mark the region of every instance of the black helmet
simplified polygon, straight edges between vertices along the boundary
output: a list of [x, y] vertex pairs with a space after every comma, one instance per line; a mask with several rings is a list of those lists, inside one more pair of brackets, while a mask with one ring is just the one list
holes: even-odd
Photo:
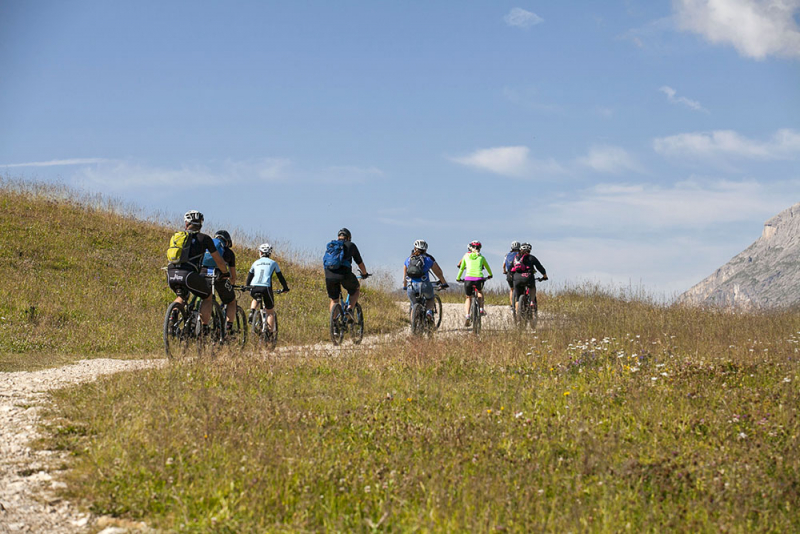
[[351, 238], [351, 233], [348, 228], [343, 228], [338, 231], [337, 236], [344, 236], [346, 240], [350, 240]]
[[232, 245], [232, 240], [230, 234], [225, 230], [219, 230], [215, 233], [214, 237], [217, 238], [221, 238], [225, 243], [227, 247], [231, 247]]

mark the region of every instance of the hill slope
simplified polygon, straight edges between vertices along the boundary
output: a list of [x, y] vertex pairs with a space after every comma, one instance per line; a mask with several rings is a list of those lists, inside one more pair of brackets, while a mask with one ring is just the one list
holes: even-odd
[[[0, 179], [0, 263], [5, 267], [0, 302], [0, 371], [12, 368], [13, 355], [24, 355], [29, 362], [35, 355], [70, 354], [140, 354], [160, 351], [164, 310], [174, 296], [167, 286], [162, 268], [166, 263], [165, 251], [169, 238], [175, 230], [153, 221], [146, 221], [110, 208], [109, 201], [79, 198], [75, 193], [60, 188]], [[293, 292], [278, 298], [277, 308], [281, 315], [282, 343], [316, 342], [327, 338], [328, 309], [323, 280], [318, 266], [296, 263], [277, 255]], [[364, 292], [365, 311], [368, 315], [368, 330], [373, 333], [394, 330], [402, 324], [403, 317], [387, 293], [370, 289], [371, 280]], [[239, 246], [234, 242], [240, 277], [257, 257], [256, 250]], [[240, 297], [240, 305], [249, 306], [249, 297]]]
[[766, 221], [761, 237], [710, 276], [683, 294], [681, 300], [692, 303], [705, 304], [765, 307], [794, 305], [800, 303], [800, 202]]

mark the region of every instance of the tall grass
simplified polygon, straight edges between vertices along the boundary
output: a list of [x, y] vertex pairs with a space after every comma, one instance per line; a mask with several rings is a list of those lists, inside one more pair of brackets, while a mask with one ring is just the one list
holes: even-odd
[[797, 531], [800, 526], [800, 471], [798, 407], [800, 315], [795, 311], [736, 314], [621, 299], [591, 287], [545, 298], [541, 331], [419, 340], [367, 349], [334, 358], [302, 353], [184, 365], [127, 376], [118, 376], [57, 394], [50, 445], [72, 450], [76, 462], [66, 474], [71, 498], [82, 499], [94, 512], [143, 519], [164, 530], [189, 532], [340, 531], [432, 532], [547, 531]]
[[[161, 336], [165, 308], [175, 297], [167, 286], [165, 273], [160, 269], [167, 264], [165, 253], [169, 238], [175, 230], [157, 219], [144, 220], [136, 209], [98, 196], [81, 195], [63, 186], [10, 180], [0, 180], [0, 262], [5, 268], [0, 301], [0, 370], [6, 371], [58, 364], [72, 357], [98, 355], [161, 355]], [[289, 250], [278, 250], [276, 257], [293, 291], [276, 299], [281, 321], [281, 343], [306, 343], [324, 340], [327, 335], [328, 305], [321, 268], [299, 258]], [[379, 285], [368, 281], [364, 286], [364, 304], [368, 333], [395, 331], [403, 322], [402, 314]], [[234, 244], [241, 284], [251, 264], [258, 256], [255, 249]], [[241, 296], [241, 306], [249, 308], [250, 298]]]

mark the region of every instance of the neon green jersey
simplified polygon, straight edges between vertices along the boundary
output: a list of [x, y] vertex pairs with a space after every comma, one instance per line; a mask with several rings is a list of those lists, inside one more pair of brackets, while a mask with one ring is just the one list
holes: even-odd
[[466, 270], [466, 275], [465, 279], [483, 279], [483, 270], [485, 269], [490, 277], [492, 272], [484, 257], [479, 253], [475, 252], [471, 252], [464, 255], [461, 261], [461, 265], [456, 279], [462, 279], [462, 275]]

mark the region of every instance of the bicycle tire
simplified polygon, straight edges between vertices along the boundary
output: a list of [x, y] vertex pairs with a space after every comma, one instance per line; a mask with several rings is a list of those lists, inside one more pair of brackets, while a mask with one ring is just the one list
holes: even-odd
[[441, 300], [438, 294], [434, 294], [434, 313], [436, 314], [435, 329], [438, 330], [441, 324], [443, 315], [443, 305]]
[[167, 359], [174, 360], [184, 353], [187, 345], [186, 316], [184, 307], [173, 301], [168, 307], [165, 315], [163, 337], [164, 345]]
[[331, 340], [335, 346], [340, 345], [344, 337], [345, 327], [342, 323], [342, 320], [344, 313], [341, 305], [337, 303], [331, 311], [329, 325], [330, 334]]
[[422, 336], [425, 331], [425, 308], [421, 303], [416, 303], [412, 306], [411, 315], [411, 333], [415, 336]]
[[515, 315], [517, 328], [524, 329], [530, 321], [530, 306], [528, 296], [524, 293], [518, 297], [516, 305], [516, 311]]
[[267, 338], [267, 348], [270, 350], [274, 350], [276, 347], [278, 339], [278, 315], [276, 311], [273, 312], [274, 327], [271, 332], [267, 323], [265, 328], [267, 333], [266, 340]]
[[236, 316], [233, 335], [238, 337], [240, 347], [244, 347], [246, 345], [248, 334], [248, 328], [247, 317], [243, 309], [237, 305], [236, 310]]
[[477, 295], [476, 294], [473, 298], [471, 309], [472, 321], [472, 327], [473, 333], [477, 335], [480, 334], [481, 328], [481, 320], [480, 307]]
[[212, 300], [212, 306], [211, 315], [209, 323], [209, 331], [207, 336], [202, 336], [198, 345], [198, 353], [202, 354], [206, 352], [213, 356], [215, 351], [222, 343], [225, 337], [225, 316], [219, 304], [216, 300]]
[[532, 329], [536, 329], [538, 325], [538, 299], [536, 294], [534, 292], [532, 303], [532, 314], [531, 323]]
[[353, 310], [354, 316], [354, 322], [351, 328], [351, 338], [354, 344], [360, 344], [363, 338], [364, 332], [364, 317], [362, 309], [360, 304], [356, 303]]

